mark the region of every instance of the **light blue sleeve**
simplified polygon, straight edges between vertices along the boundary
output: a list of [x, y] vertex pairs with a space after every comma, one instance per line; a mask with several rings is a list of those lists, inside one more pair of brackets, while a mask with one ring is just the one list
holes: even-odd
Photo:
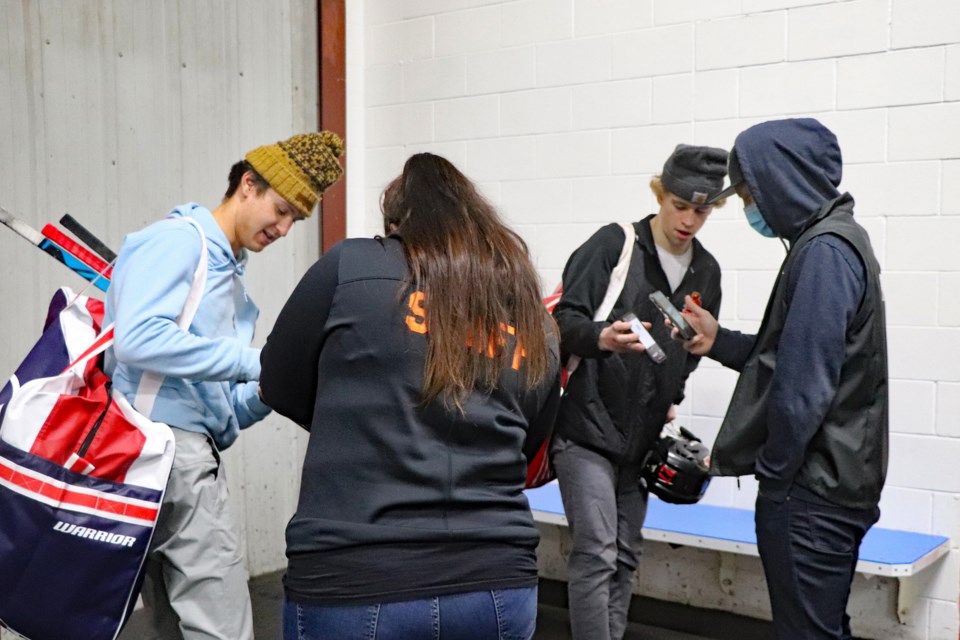
[[272, 409], [260, 400], [258, 392], [259, 383], [254, 381], [233, 385], [232, 389], [234, 409], [240, 428], [244, 429], [262, 420], [271, 413]]
[[259, 349], [250, 348], [234, 337], [201, 337], [179, 329], [176, 322], [183, 308], [200, 257], [201, 243], [195, 228], [186, 225], [164, 224], [150, 233], [138, 234], [124, 243], [119, 256], [108, 293], [108, 304], [112, 306], [115, 329], [114, 353], [117, 361], [129, 366], [167, 376], [207, 381], [241, 381], [258, 380], [260, 371]]

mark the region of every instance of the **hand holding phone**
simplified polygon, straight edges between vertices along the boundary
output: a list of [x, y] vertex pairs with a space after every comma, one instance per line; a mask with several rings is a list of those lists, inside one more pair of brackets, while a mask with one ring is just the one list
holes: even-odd
[[666, 354], [660, 346], [656, 342], [650, 333], [643, 325], [636, 315], [631, 312], [624, 316], [623, 320], [631, 324], [631, 331], [640, 337], [640, 342], [644, 345], [646, 354], [656, 363], [661, 363], [667, 358]]
[[670, 321], [684, 340], [689, 340], [698, 334], [696, 331], [686, 320], [681, 313], [661, 291], [655, 291], [649, 295], [649, 298]]

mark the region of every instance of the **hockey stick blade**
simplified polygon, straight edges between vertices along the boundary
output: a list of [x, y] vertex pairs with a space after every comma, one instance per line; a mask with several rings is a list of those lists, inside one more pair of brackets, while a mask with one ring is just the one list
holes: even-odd
[[109, 281], [87, 265], [74, 256], [46, 238], [35, 229], [12, 214], [0, 205], [0, 221], [18, 235], [54, 258], [79, 275], [89, 281], [93, 282], [96, 287], [105, 292], [109, 285]]

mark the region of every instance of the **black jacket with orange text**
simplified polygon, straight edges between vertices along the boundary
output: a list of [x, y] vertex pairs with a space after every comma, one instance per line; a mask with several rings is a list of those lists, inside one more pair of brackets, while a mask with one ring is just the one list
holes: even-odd
[[[539, 538], [524, 493], [527, 454], [535, 451], [551, 428], [559, 402], [559, 356], [555, 331], [548, 377], [539, 387], [523, 390], [520, 358], [516, 359], [518, 370], [506, 367], [496, 388], [489, 393], [475, 392], [464, 402], [463, 413], [440, 402], [421, 402], [428, 333], [422, 319], [423, 295], [406, 285], [408, 270], [402, 244], [396, 237], [345, 240], [331, 249], [307, 272], [284, 307], [262, 352], [262, 391], [268, 405], [310, 430], [297, 511], [287, 526], [287, 594], [293, 601], [320, 604], [381, 602], [426, 597], [452, 592], [535, 585], [537, 578], [535, 551]], [[544, 323], [554, 325], [545, 311]], [[507, 348], [516, 346], [511, 335]]]

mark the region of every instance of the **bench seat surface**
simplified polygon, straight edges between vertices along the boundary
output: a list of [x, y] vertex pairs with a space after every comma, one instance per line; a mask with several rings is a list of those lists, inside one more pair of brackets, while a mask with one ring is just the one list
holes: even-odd
[[[652, 497], [650, 501], [644, 530], [663, 531], [684, 535], [756, 546], [754, 512], [749, 510], [701, 504], [691, 505], [673, 505]], [[861, 567], [865, 562], [886, 565], [913, 565], [921, 561], [931, 553], [944, 551], [950, 539], [941, 536], [873, 527], [864, 539], [860, 551]], [[564, 512], [557, 482], [552, 482], [542, 487], [526, 491], [532, 511], [561, 516]]]

